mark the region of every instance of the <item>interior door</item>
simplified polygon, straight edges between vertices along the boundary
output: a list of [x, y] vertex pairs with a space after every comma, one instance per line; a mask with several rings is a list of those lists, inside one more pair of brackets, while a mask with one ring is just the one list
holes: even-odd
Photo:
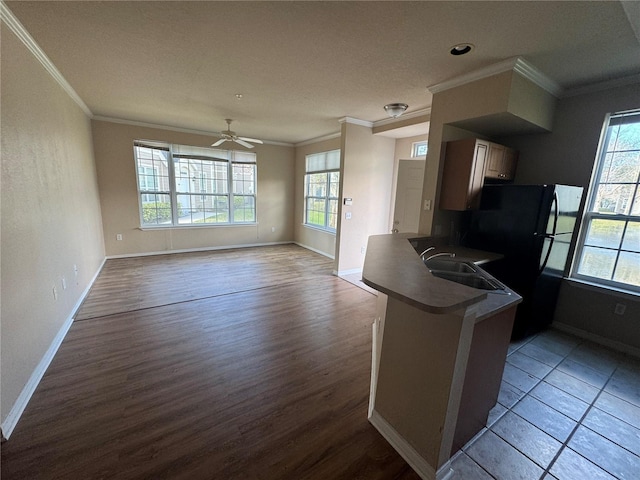
[[426, 162], [425, 160], [400, 160], [399, 162], [394, 212], [393, 232], [418, 232], [422, 194], [424, 173]]

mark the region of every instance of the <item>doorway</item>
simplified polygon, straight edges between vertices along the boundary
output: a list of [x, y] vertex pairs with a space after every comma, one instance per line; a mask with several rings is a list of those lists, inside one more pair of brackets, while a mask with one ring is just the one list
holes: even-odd
[[419, 224], [424, 175], [426, 160], [399, 160], [393, 223], [393, 232], [418, 232]]

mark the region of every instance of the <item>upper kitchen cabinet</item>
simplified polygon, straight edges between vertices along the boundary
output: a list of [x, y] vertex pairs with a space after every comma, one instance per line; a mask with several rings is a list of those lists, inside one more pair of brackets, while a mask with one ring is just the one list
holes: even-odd
[[485, 173], [485, 178], [508, 181], [514, 178], [517, 164], [518, 152], [511, 148], [494, 143], [490, 143], [487, 165]]
[[478, 209], [480, 202], [480, 195], [486, 179], [508, 181], [514, 178], [518, 152], [508, 147], [488, 141], [474, 138], [446, 142], [445, 156], [439, 205], [441, 209], [462, 211]]
[[479, 208], [481, 190], [484, 183], [484, 176], [491, 142], [473, 138], [469, 138], [446, 143], [445, 157], [439, 205], [441, 209], [450, 210], [470, 210]]

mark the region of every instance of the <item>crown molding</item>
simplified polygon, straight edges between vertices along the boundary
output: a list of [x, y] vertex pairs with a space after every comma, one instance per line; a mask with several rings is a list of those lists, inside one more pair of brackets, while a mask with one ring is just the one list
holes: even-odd
[[373, 127], [379, 127], [401, 122], [415, 118], [425, 116], [430, 116], [431, 112], [431, 107], [420, 109], [412, 112], [406, 113], [394, 118], [391, 117], [376, 121], [373, 122]]
[[92, 112], [73, 88], [67, 81], [17, 18], [4, 2], [0, 1], [0, 18], [19, 39], [42, 65], [53, 78], [65, 91], [69, 96], [83, 111], [89, 118], [93, 118]]
[[635, 84], [640, 84], [640, 73], [623, 77], [586, 85], [567, 90], [563, 94], [560, 98], [565, 98], [602, 91], [614, 88], [617, 88]]
[[[212, 136], [216, 135], [216, 132], [206, 131], [163, 125], [131, 120], [112, 117], [97, 115], [95, 115], [91, 118], [96, 121], [102, 121], [111, 123], [122, 124], [141, 127], [158, 129], [205, 136]], [[290, 143], [265, 140], [262, 142], [267, 145], [290, 147], [294, 147], [296, 144]]]
[[534, 83], [554, 96], [558, 98], [563, 94], [564, 90], [560, 85], [545, 75], [532, 65], [521, 58], [517, 56], [513, 70]]
[[343, 117], [338, 120], [340, 124], [346, 123], [353, 124], [365, 127], [372, 128], [373, 128], [373, 122], [368, 121], [355, 118], [346, 116], [344, 117]]
[[294, 144], [295, 148], [309, 145], [323, 141], [331, 140], [333, 139], [340, 138], [341, 136], [341, 132], [335, 132], [335, 133], [313, 138]]
[[520, 57], [514, 57], [503, 61], [454, 78], [438, 84], [427, 87], [427, 89], [430, 93], [435, 94], [456, 87], [502, 73], [509, 71], [514, 71], [531, 81], [551, 94], [557, 97], [561, 96], [563, 92], [562, 87], [541, 72], [535, 67]]

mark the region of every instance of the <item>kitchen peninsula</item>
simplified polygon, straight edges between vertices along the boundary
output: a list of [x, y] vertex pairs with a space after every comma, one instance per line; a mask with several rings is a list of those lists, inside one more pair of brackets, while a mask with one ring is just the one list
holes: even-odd
[[522, 299], [510, 289], [492, 291], [473, 288], [434, 276], [425, 265], [419, 254], [426, 246], [433, 247], [427, 254], [455, 253], [455, 259], [480, 264], [501, 258], [500, 254], [447, 245], [445, 239], [421, 238], [414, 233], [370, 236], [362, 275], [364, 283], [379, 291], [377, 312], [373, 328], [373, 353], [369, 420], [423, 479], [446, 479], [450, 471], [449, 458], [484, 427], [489, 411], [496, 403], [517, 305]]

